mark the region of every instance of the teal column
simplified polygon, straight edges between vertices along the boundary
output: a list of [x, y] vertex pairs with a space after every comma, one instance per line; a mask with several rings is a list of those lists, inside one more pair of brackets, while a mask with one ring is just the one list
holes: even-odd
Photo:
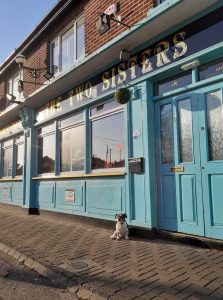
[[32, 178], [35, 174], [36, 160], [36, 132], [34, 126], [34, 112], [33, 108], [29, 107], [22, 107], [19, 112], [22, 121], [22, 125], [24, 129], [25, 140], [24, 151], [25, 151], [24, 156], [25, 157], [24, 162], [23, 190], [24, 196], [24, 206], [28, 208], [30, 213], [37, 213], [38, 209], [38, 205], [36, 202], [35, 187]]

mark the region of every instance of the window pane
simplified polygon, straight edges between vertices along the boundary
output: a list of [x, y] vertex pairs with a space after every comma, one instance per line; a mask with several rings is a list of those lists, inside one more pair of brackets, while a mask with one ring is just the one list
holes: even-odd
[[24, 144], [20, 144], [16, 146], [16, 155], [17, 153], [16, 158], [16, 176], [18, 176], [23, 175], [23, 171], [24, 157]]
[[208, 132], [209, 157], [210, 160], [223, 160], [223, 114], [222, 101], [221, 90], [211, 92], [206, 95], [207, 118]]
[[178, 102], [178, 112], [179, 124], [178, 122], [179, 130], [179, 137], [180, 157], [180, 162], [192, 162], [193, 160], [193, 151], [192, 130], [192, 118], [191, 107], [191, 103], [190, 99], [186, 99]]
[[59, 126], [62, 127], [70, 126], [71, 125], [75, 125], [73, 124], [78, 123], [84, 120], [84, 115], [83, 113], [79, 113], [81, 114], [74, 115], [71, 117], [64, 119], [59, 122]]
[[212, 77], [215, 76], [223, 74], [223, 60], [222, 58], [220, 59], [215, 61], [201, 66], [199, 68], [199, 78], [200, 80], [204, 80]]
[[63, 35], [62, 36], [62, 70], [64, 70], [73, 65], [74, 63], [74, 31], [73, 27]]
[[161, 161], [163, 164], [168, 163], [172, 163], [173, 161], [173, 152], [174, 154], [173, 147], [173, 128], [172, 124], [173, 124], [172, 112], [172, 108], [171, 104], [167, 104], [160, 107], [160, 122], [161, 150]]
[[123, 113], [119, 113], [114, 115], [106, 117], [102, 119], [96, 120], [92, 122], [92, 169], [111, 168], [124, 167], [125, 164], [124, 161], [124, 127]]
[[46, 134], [51, 132], [55, 130], [55, 126], [54, 123], [52, 124], [50, 124], [44, 127], [39, 128], [37, 131], [38, 134]]
[[76, 39], [77, 43], [77, 59], [82, 56], [84, 55], [85, 51], [84, 29], [84, 20], [82, 19], [77, 22], [77, 35]]
[[84, 126], [77, 126], [79, 127], [72, 128], [61, 132], [61, 172], [68, 172], [84, 170]]
[[51, 46], [52, 56], [52, 62], [51, 60], [52, 68], [52, 73], [55, 74], [59, 71], [59, 45], [58, 40], [54, 42], [53, 42]]
[[192, 83], [192, 80], [191, 71], [180, 74], [179, 75], [170, 77], [164, 80], [154, 83], [154, 95], [157, 96], [168, 92], [179, 88], [184, 87]]
[[118, 107], [119, 108], [120, 108], [120, 104], [116, 101], [112, 101], [114, 100], [110, 101], [106, 103], [100, 104], [96, 107], [92, 108], [90, 111], [90, 116], [93, 117], [91, 116], [96, 116], [100, 114], [105, 113], [107, 111], [112, 110]]
[[11, 176], [12, 176], [12, 147], [10, 148], [4, 149], [3, 152], [3, 164], [4, 162], [3, 175], [4, 177]]
[[38, 174], [47, 173], [52, 173], [54, 172], [55, 152], [55, 136], [54, 134], [43, 137], [39, 138], [38, 139]]

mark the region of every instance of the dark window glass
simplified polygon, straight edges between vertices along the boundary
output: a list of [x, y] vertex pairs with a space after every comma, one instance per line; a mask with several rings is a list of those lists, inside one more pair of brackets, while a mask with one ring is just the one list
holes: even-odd
[[78, 171], [84, 170], [84, 126], [80, 126], [68, 129], [61, 132], [61, 172], [65, 172]]
[[52, 134], [47, 136], [41, 137], [38, 138], [38, 174], [47, 173], [52, 173], [54, 172], [55, 154], [55, 134]]
[[201, 66], [199, 68], [199, 80], [204, 80], [218, 75], [223, 74], [223, 60], [222, 58], [220, 59]]
[[156, 96], [161, 95], [170, 91], [180, 88], [184, 87], [192, 83], [192, 78], [191, 71], [174, 76], [170, 77], [164, 80], [154, 83], [154, 95]]
[[101, 119], [92, 121], [92, 169], [115, 168], [124, 167], [125, 163], [124, 162], [124, 123], [123, 112], [114, 115], [110, 115], [105, 117]]

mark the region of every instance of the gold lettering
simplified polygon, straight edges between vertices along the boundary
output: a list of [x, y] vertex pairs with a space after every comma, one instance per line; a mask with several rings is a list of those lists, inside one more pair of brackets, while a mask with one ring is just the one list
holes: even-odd
[[126, 68], [125, 63], [121, 63], [118, 67], [118, 79], [117, 83], [118, 85], [124, 83], [126, 79], [127, 75], [125, 71]]
[[170, 61], [167, 56], [167, 54], [166, 54], [169, 49], [169, 45], [170, 46], [168, 41], [163, 41], [161, 42], [155, 47], [154, 52], [156, 54], [157, 58], [157, 67], [163, 66], [165, 64], [169, 63]]
[[131, 79], [132, 79], [136, 78], [136, 70], [137, 60], [137, 56], [135, 56], [131, 58], [128, 63], [128, 68], [132, 69], [131, 70]]
[[116, 68], [112, 68], [111, 70], [112, 76], [111, 81], [112, 79], [112, 84], [111, 85], [114, 89], [116, 86], [115, 78], [116, 80], [115, 75], [116, 77], [115, 72]]
[[90, 99], [92, 98], [92, 85], [90, 81], [89, 80], [86, 84], [85, 89], [85, 93], [87, 98]]
[[75, 90], [76, 92], [77, 102], [82, 102], [83, 98], [83, 85], [78, 86]]
[[62, 99], [61, 97], [58, 97], [55, 102], [55, 109], [57, 110], [61, 110], [61, 104], [60, 103]]
[[152, 64], [149, 59], [149, 58], [151, 55], [151, 49], [148, 49], [144, 51], [141, 55], [142, 61], [141, 59], [142, 69], [142, 73], [144, 74], [152, 70], [153, 70]]
[[173, 42], [176, 48], [178, 48], [182, 49], [181, 50], [179, 53], [177, 49], [175, 49], [174, 56], [173, 54], [173, 59], [176, 59], [184, 55], [187, 51], [187, 45], [184, 41], [186, 33], [187, 32], [184, 31], [180, 32], [174, 35], [173, 40]]
[[68, 93], [69, 105], [72, 106], [73, 106], [74, 92], [74, 90], [72, 90]]
[[103, 72], [102, 79], [103, 82], [102, 91], [109, 89], [110, 85], [110, 82], [108, 78], [109, 76], [109, 72], [108, 71], [104, 73]]

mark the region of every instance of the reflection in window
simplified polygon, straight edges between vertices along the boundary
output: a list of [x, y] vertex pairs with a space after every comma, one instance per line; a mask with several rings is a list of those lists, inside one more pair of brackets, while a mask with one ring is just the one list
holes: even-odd
[[23, 143], [21, 144], [16, 145], [16, 176], [21, 176], [23, 175], [23, 171], [24, 157], [24, 145]]
[[50, 51], [51, 59], [50, 57], [51, 67], [51, 71], [55, 74], [59, 72], [63, 71], [74, 65], [75, 61], [84, 56], [85, 50], [85, 37], [84, 24], [84, 20], [83, 16], [79, 17], [66, 32], [62, 32], [56, 37], [54, 41], [52, 41], [50, 46], [51, 52]]
[[9, 148], [7, 148], [3, 150], [3, 176], [6, 177], [12, 176], [12, 164], [13, 166], [12, 162], [13, 156], [12, 157], [13, 150], [12, 146]]
[[169, 77], [167, 79], [154, 83], [154, 96], [158, 96], [176, 89], [184, 87], [192, 83], [192, 80], [191, 71], [189, 71], [175, 76]]
[[84, 170], [84, 126], [80, 126], [68, 129], [61, 132], [61, 172], [65, 172], [78, 171]]
[[173, 128], [172, 123], [173, 125], [172, 114], [172, 106], [171, 104], [167, 104], [160, 107], [160, 131], [161, 139], [161, 162], [164, 164], [173, 162]]
[[92, 120], [92, 169], [117, 168], [125, 166], [124, 159], [124, 123], [123, 112], [112, 115], [109, 115], [97, 120]]
[[51, 61], [51, 71], [54, 75], [55, 74], [59, 71], [59, 40], [57, 39], [56, 41], [52, 43], [51, 48], [51, 56], [52, 54]]
[[54, 172], [55, 154], [55, 135], [53, 132], [52, 134], [38, 138], [38, 174], [48, 173], [52, 173]]
[[178, 118], [179, 134], [179, 138], [180, 158], [180, 162], [192, 162], [193, 160], [193, 150], [192, 129], [192, 121], [191, 104], [191, 100], [189, 99], [184, 99], [186, 100], [179, 101], [178, 104]]
[[73, 65], [74, 63], [74, 28], [72, 27], [71, 29], [67, 31], [63, 36], [62, 34], [62, 51], [61, 49], [62, 55], [62, 70], [64, 70]]
[[76, 43], [76, 59], [77, 59], [84, 55], [85, 50], [84, 37], [84, 20], [83, 18], [81, 19], [77, 22], [77, 26]]
[[221, 90], [216, 90], [218, 91], [211, 92], [206, 94], [207, 119], [208, 131], [208, 136], [209, 156], [209, 160], [223, 160], [223, 115], [222, 98], [222, 94]]

